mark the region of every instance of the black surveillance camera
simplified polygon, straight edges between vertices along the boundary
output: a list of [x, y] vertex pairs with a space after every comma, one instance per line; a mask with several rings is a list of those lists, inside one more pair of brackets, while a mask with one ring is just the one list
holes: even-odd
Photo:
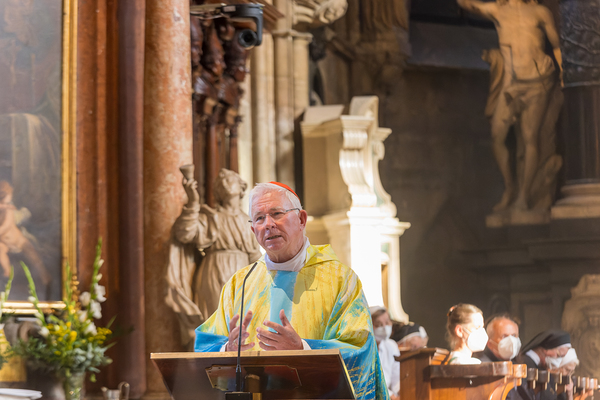
[[240, 46], [249, 49], [262, 44], [263, 16], [263, 4], [250, 3], [248, 4], [211, 4], [195, 6], [190, 6], [190, 13], [197, 16], [209, 18], [225, 17], [234, 22], [244, 23], [253, 22], [255, 26], [255, 30], [250, 28], [244, 28], [236, 32], [236, 37]]

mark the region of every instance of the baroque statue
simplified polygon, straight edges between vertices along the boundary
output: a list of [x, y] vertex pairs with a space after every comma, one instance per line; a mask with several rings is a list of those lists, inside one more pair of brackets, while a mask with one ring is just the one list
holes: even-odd
[[[216, 208], [201, 203], [197, 188], [199, 183], [193, 178], [193, 169], [181, 168], [184, 173], [183, 185], [187, 195], [188, 201], [173, 226], [170, 257], [167, 278], [169, 286], [166, 302], [179, 316], [181, 325], [182, 341], [185, 345], [193, 344], [194, 329], [198, 326], [215, 311], [218, 305], [222, 287], [237, 270], [257, 260], [261, 255], [258, 244], [249, 226], [249, 216], [239, 208], [247, 185], [236, 172], [221, 168], [214, 185]], [[196, 249], [203, 253], [200, 265], [196, 267], [195, 257]]]
[[[562, 165], [562, 158], [556, 154], [556, 123], [563, 99], [560, 84], [562, 73], [562, 59], [557, 32], [552, 14], [548, 8], [538, 4], [536, 0], [497, 0], [493, 2], [484, 2], [476, 0], [457, 0], [459, 7], [494, 21], [499, 39], [499, 48], [484, 52], [483, 59], [491, 65], [491, 82], [486, 114], [490, 119], [494, 155], [503, 178], [505, 188], [500, 202], [493, 207], [494, 212], [534, 210], [547, 213], [552, 204], [557, 174]], [[505, 142], [512, 126], [517, 138], [516, 167], [511, 166], [511, 153]], [[545, 41], [546, 37], [551, 44], [558, 69], [557, 73], [554, 60], [545, 52]]]

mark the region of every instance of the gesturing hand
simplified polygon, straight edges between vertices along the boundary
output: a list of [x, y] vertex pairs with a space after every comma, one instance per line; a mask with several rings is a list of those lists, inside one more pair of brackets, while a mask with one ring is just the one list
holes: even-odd
[[263, 325], [276, 331], [275, 333], [268, 330], [268, 329], [261, 327], [257, 328], [257, 337], [259, 341], [259, 346], [264, 350], [302, 350], [303, 346], [301, 338], [296, 332], [287, 318], [283, 309], [282, 309], [279, 314], [282, 325], [269, 321], [265, 321]]
[[[225, 351], [238, 351], [238, 340], [240, 328], [236, 325], [239, 319], [239, 314], [237, 314], [229, 321], [229, 334], [228, 341], [226, 345]], [[250, 350], [254, 346], [254, 342], [244, 344], [246, 339], [249, 337], [249, 333], [247, 332], [247, 328], [252, 318], [252, 311], [248, 311], [242, 323], [242, 343], [241, 350], [243, 351]]]

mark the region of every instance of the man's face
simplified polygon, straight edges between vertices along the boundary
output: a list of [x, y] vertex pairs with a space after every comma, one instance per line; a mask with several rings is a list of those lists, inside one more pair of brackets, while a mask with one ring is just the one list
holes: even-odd
[[518, 325], [512, 321], [508, 319], [504, 318], [499, 318], [492, 321], [494, 325], [490, 336], [487, 345], [495, 356], [502, 359], [499, 353], [498, 348], [498, 343], [504, 338], [510, 336], [519, 337]]
[[273, 191], [267, 193], [260, 198], [253, 202], [250, 217], [254, 222], [257, 216], [264, 216], [264, 221], [259, 224], [253, 223], [251, 228], [256, 237], [258, 242], [265, 250], [272, 261], [279, 263], [287, 261], [295, 256], [304, 243], [304, 229], [306, 225], [307, 218], [307, 214], [304, 210], [288, 212], [277, 220], [268, 214], [280, 213], [292, 208], [291, 204], [283, 193]]

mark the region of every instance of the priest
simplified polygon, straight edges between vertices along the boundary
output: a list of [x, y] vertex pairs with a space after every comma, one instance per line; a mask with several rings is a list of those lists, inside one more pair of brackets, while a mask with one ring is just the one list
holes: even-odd
[[[242, 350], [264, 350], [340, 349], [358, 399], [388, 399], [388, 393], [383, 375], [366, 300], [358, 277], [350, 268], [341, 263], [329, 245], [312, 246], [305, 234], [307, 216], [296, 193], [286, 185], [276, 182], [257, 184], [250, 194], [250, 228], [266, 253], [257, 263], [255, 270], [250, 274], [252, 264], [240, 270], [224, 285], [217, 310], [196, 331], [195, 351], [203, 352], [218, 351], [237, 351], [238, 337], [242, 335]], [[249, 310], [242, 318], [240, 330], [239, 323], [243, 281], [247, 275], [244, 310]]]

